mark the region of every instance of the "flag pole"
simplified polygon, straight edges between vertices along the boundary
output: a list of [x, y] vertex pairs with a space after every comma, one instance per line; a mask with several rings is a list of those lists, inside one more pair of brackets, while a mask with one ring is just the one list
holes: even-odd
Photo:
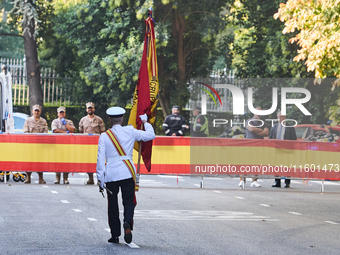
[[[139, 144], [138, 160], [137, 170], [136, 179], [136, 185], [139, 186], [140, 174], [140, 167], [141, 153], [142, 141], [140, 141]], [[137, 189], [136, 191], [138, 191]]]
[[[142, 143], [144, 141], [140, 141], [139, 144], [138, 159], [137, 170], [137, 174], [136, 183], [139, 185], [140, 168], [141, 155], [141, 151]], [[142, 131], [144, 129], [144, 125], [142, 121], [141, 128]]]
[[[137, 170], [136, 179], [136, 183], [138, 186], [139, 188], [140, 172], [140, 168], [141, 154], [141, 150], [143, 141], [139, 141], [139, 146], [138, 157]], [[142, 122], [141, 126], [141, 130], [144, 130], [144, 123]]]

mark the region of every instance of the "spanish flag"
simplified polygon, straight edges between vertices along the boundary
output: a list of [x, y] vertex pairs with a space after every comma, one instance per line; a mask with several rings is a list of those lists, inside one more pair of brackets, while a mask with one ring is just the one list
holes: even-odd
[[[142, 59], [138, 79], [133, 98], [133, 106], [129, 118], [128, 124], [133, 126], [138, 129], [141, 129], [141, 122], [139, 115], [147, 114], [149, 122], [154, 125], [156, 114], [156, 108], [158, 100], [157, 97], [159, 91], [158, 70], [157, 63], [156, 46], [154, 30], [154, 21], [152, 17], [152, 12], [150, 9], [149, 16], [145, 21], [146, 25], [146, 31]], [[150, 173], [151, 169], [152, 140], [147, 142], [142, 142], [141, 153], [145, 166]], [[139, 152], [139, 143], [136, 141], [134, 148]]]

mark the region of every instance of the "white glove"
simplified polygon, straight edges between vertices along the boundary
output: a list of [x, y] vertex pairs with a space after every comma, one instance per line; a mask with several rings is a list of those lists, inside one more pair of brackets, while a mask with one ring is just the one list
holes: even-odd
[[139, 115], [140, 118], [143, 123], [145, 119], [146, 123], [148, 119], [148, 118], [146, 114], [142, 115]]

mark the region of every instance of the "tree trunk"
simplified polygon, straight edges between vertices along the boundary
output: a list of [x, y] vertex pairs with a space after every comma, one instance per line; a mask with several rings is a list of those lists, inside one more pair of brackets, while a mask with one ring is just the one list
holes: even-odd
[[[43, 96], [40, 81], [40, 66], [38, 60], [37, 46], [36, 41], [34, 35], [35, 27], [34, 20], [32, 19], [23, 24], [24, 35], [23, 33], [26, 59], [27, 77], [27, 82], [29, 89], [29, 93], [30, 107], [31, 109], [33, 105], [38, 104], [43, 107]], [[27, 1], [32, 4], [32, 0]], [[28, 31], [24, 31], [27, 27]]]
[[169, 106], [168, 108], [170, 102], [169, 101], [167, 97], [163, 95], [167, 95], [163, 93], [161, 94], [159, 94], [159, 100], [161, 107], [164, 119], [168, 114], [169, 110]]
[[161, 87], [160, 86], [159, 96], [159, 100], [163, 115], [164, 118], [168, 115], [169, 111], [170, 97], [169, 88], [168, 90], [169, 84], [169, 79], [165, 75], [163, 63], [163, 59], [161, 56], [157, 59], [159, 59], [158, 63], [158, 67], [159, 77], [162, 77], [160, 81]]
[[172, 27], [172, 32], [175, 39], [175, 43], [177, 48], [177, 53], [178, 69], [179, 73], [178, 76], [178, 80], [182, 82], [185, 82], [186, 72], [185, 60], [184, 53], [184, 41], [183, 43], [184, 38], [185, 22], [183, 16], [176, 13], [176, 10], [174, 10], [173, 20]]
[[177, 13], [177, 10], [173, 10], [173, 14], [172, 31], [175, 41], [177, 52], [178, 75], [177, 85], [178, 97], [177, 101], [181, 111], [182, 107], [184, 107], [189, 97], [189, 96], [186, 84], [187, 75], [186, 68], [186, 58], [184, 52], [184, 40], [185, 24], [185, 20], [183, 16], [183, 15]]

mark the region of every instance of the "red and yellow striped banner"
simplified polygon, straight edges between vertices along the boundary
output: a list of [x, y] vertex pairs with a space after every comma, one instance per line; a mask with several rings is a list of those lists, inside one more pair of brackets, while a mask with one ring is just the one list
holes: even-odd
[[[297, 141], [232, 139], [171, 137], [159, 136], [153, 141], [152, 168], [151, 174], [178, 174], [182, 175], [199, 174], [267, 175], [289, 176], [303, 178], [326, 179], [340, 179], [340, 171], [336, 170], [340, 163], [340, 143], [305, 142]], [[96, 172], [96, 167], [98, 135], [54, 135], [26, 134], [0, 134], [0, 170], [15, 171], [76, 172]], [[287, 174], [280, 172], [267, 172], [272, 167], [279, 167], [281, 166], [291, 169]], [[216, 172], [220, 167], [228, 167], [237, 172]], [[149, 173], [142, 163], [141, 168], [142, 175]], [[137, 153], [133, 153], [133, 162], [137, 165]], [[246, 172], [252, 168], [262, 170], [259, 172]], [[240, 167], [244, 168], [242, 172]]]
[[287, 176], [303, 178], [328, 179], [340, 179], [340, 143], [306, 142], [300, 141], [278, 140], [243, 139], [191, 138], [190, 149], [191, 160], [190, 161], [191, 169], [190, 174], [220, 174], [243, 175], [270, 175]]
[[67, 135], [11, 134], [0, 134], [0, 170], [15, 171], [25, 171], [68, 172], [95, 172], [98, 143], [99, 136], [91, 135]]

